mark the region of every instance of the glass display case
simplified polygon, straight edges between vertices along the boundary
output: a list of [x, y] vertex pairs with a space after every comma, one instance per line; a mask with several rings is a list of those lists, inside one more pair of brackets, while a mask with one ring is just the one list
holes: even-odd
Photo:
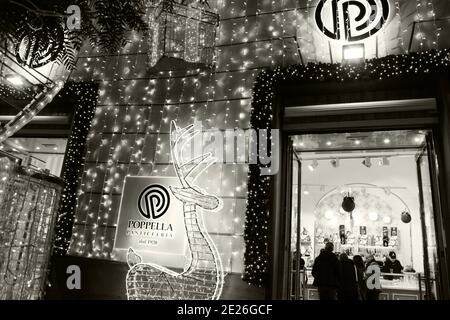
[[[381, 273], [380, 281], [381, 287], [380, 300], [424, 300], [425, 296], [425, 289], [424, 276], [420, 273], [406, 272], [401, 274]], [[318, 289], [313, 285], [314, 279], [312, 275], [312, 268], [306, 268], [306, 269], [299, 271], [300, 277], [297, 278], [295, 270], [292, 270], [291, 279], [300, 279], [292, 287], [292, 291], [291, 296], [294, 297], [295, 289], [298, 287], [300, 298], [304, 300], [319, 300]]]

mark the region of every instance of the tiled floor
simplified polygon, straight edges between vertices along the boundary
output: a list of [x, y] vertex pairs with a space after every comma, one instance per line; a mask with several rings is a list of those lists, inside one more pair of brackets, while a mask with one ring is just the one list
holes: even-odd
[[259, 288], [258, 286], [250, 285], [241, 279], [241, 274], [228, 274], [225, 278], [225, 282], [221, 298], [223, 300], [261, 300], [265, 299], [265, 292], [264, 288]]

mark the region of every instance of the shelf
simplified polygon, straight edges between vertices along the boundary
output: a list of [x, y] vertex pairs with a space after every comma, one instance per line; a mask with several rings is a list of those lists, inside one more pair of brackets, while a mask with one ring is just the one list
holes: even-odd
[[[340, 244], [341, 247], [357, 247], [363, 249], [375, 249], [386, 250], [390, 249], [393, 250], [398, 249], [398, 246], [387, 246], [389, 247], [381, 246], [370, 246], [366, 245], [350, 244]], [[324, 244], [320, 244], [317, 244], [317, 246], [324, 246]]]
[[381, 249], [379, 250], [388, 249], [397, 249], [397, 247], [393, 247], [389, 246], [388, 247], [382, 246], [369, 246], [365, 245], [349, 244], [344, 244], [346, 245], [341, 245], [341, 247], [357, 247], [363, 249]]
[[390, 246], [387, 247], [383, 246], [372, 246], [362, 245], [357, 246], [360, 248], [367, 249], [392, 249], [390, 250], [395, 249], [397, 249], [397, 246], [394, 247]]

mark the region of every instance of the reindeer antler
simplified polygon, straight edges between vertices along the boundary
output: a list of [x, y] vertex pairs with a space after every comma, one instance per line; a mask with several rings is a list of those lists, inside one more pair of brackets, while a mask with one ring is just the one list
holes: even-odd
[[173, 161], [176, 173], [184, 188], [193, 188], [188, 181], [188, 179], [196, 180], [198, 176], [212, 164], [217, 160], [212, 157], [212, 153], [207, 153], [191, 159], [187, 161], [183, 161], [183, 151], [186, 146], [191, 143], [196, 136], [202, 132], [195, 130], [194, 124], [182, 129], [177, 126], [175, 121], [171, 121], [170, 142], [172, 161]]

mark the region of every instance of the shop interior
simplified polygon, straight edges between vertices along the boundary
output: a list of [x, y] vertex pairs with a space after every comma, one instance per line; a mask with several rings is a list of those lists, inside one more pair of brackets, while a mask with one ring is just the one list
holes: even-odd
[[41, 138], [20, 137], [16, 138], [9, 138], [0, 146], [0, 150], [21, 160], [22, 165], [29, 168], [46, 172], [51, 175], [60, 177], [67, 145], [67, 139], [63, 138]]
[[[381, 267], [381, 300], [422, 300], [428, 295], [436, 297], [436, 283], [437, 263], [432, 186], [430, 176], [430, 149], [426, 147], [432, 132], [416, 130], [400, 131], [366, 132], [301, 135], [292, 137], [294, 154], [293, 158], [291, 236], [291, 277], [289, 288], [291, 299], [318, 299], [317, 288], [313, 286], [312, 268], [314, 261], [327, 242], [333, 242], [336, 254], [345, 253], [352, 259], [356, 254], [365, 257], [373, 255]], [[382, 266], [392, 251], [403, 267], [401, 273], [388, 275]]]

